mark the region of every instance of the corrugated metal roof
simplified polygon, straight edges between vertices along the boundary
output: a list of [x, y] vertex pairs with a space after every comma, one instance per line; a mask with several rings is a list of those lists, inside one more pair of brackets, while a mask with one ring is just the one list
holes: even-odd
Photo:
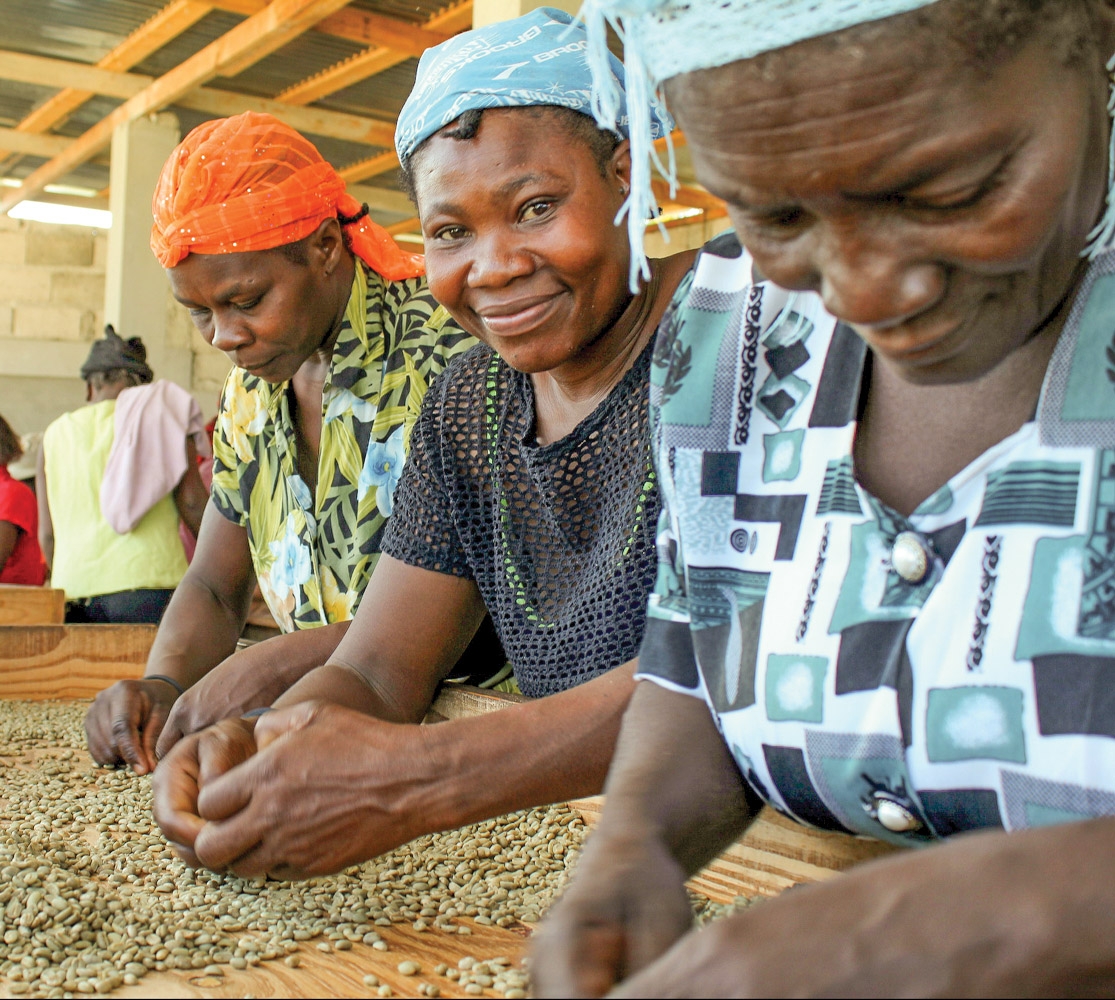
[[[0, 61], [8, 52], [65, 61], [78, 67], [91, 66], [127, 45], [131, 34], [158, 16], [168, 4], [155, 0], [4, 0]], [[233, 76], [202, 81], [206, 87], [245, 96], [245, 108], [253, 97], [272, 100], [289, 88], [318, 75], [371, 47], [366, 41], [311, 29]], [[402, 63], [322, 97], [308, 106], [392, 123], [412, 86], [417, 60], [401, 53]], [[214, 9], [127, 68], [128, 72], [158, 79], [244, 21], [245, 14], [219, 8], [251, 6], [251, 0], [215, 0]], [[16, 128], [56, 94], [60, 88], [4, 75], [0, 79], [0, 127]], [[101, 94], [93, 96], [37, 134], [77, 139], [120, 105], [123, 98]], [[388, 17], [409, 26], [420, 26], [448, 8], [443, 4], [421, 0], [354, 0], [347, 9]], [[383, 151], [385, 147], [353, 142], [338, 136], [310, 134], [326, 158], [342, 169]], [[65, 172], [54, 183], [102, 191], [109, 185], [107, 151]], [[22, 181], [51, 160], [50, 156], [0, 152], [0, 176]], [[184, 134], [213, 115], [171, 104]], [[359, 181], [363, 187], [397, 191], [394, 169]], [[52, 72], [46, 78], [66, 84], [66, 72]], [[385, 219], [399, 219], [398, 213], [380, 212]]]
[[[81, 138], [123, 103], [122, 93], [144, 88], [144, 82], [117, 77], [89, 81], [78, 74], [108, 57], [116, 71], [157, 80], [243, 24], [247, 16], [265, 6], [264, 0], [205, 0], [211, 8], [192, 23], [177, 21], [174, 30], [162, 29], [168, 14], [187, 6], [172, 0], [2, 0], [3, 32], [0, 36], [0, 127], [30, 133], [6, 140], [0, 132], [0, 178], [25, 180], [41, 168], [36, 184], [50, 174], [50, 183], [106, 191], [109, 183], [108, 150]], [[377, 45], [362, 36], [364, 20], [351, 16], [359, 12], [393, 20], [396, 31], [435, 24], [440, 35], [467, 27], [471, 21], [471, 2], [439, 3], [434, 0], [352, 0], [298, 36], [252, 63], [250, 46], [231, 75], [211, 77], [199, 72], [195, 88], [168, 106], [179, 118], [183, 134], [214, 115], [200, 109], [199, 87], [223, 93], [225, 114], [260, 106], [260, 101], [274, 101], [294, 86], [314, 80], [313, 102], [293, 97], [293, 105], [278, 111], [307, 133], [328, 160], [341, 170], [385, 151], [389, 136], [383, 136], [382, 123], [392, 124], [413, 85], [417, 62], [413, 51], [396, 51], [391, 58], [372, 60], [379, 72], [362, 78], [333, 72], [334, 68]], [[356, 181], [371, 194], [373, 216], [387, 222], [398, 221], [409, 208], [398, 200], [397, 170], [386, 161], [380, 173]], [[66, 85], [99, 92], [43, 122], [42, 111]], [[80, 162], [63, 171], [55, 147], [62, 138], [75, 141], [71, 151]], [[364, 120], [381, 146], [354, 140], [351, 115]], [[54, 138], [50, 149], [33, 146], [35, 135]], [[155, 34], [158, 44], [137, 50], [137, 40]], [[0, 210], [14, 197], [10, 188], [0, 188]], [[301, 117], [311, 112], [322, 112], [309, 121]], [[42, 60], [63, 60], [65, 66]], [[164, 108], [156, 101], [149, 110]]]

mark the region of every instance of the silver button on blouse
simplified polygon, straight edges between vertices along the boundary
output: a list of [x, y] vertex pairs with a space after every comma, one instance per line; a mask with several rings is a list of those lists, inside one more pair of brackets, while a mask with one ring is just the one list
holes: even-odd
[[922, 825], [921, 820], [902, 804], [885, 795], [877, 793], [874, 796], [875, 817], [882, 827], [894, 833], [905, 833], [917, 831]]
[[919, 584], [928, 576], [931, 564], [931, 555], [926, 541], [914, 531], [902, 531], [895, 537], [891, 552], [891, 566], [902, 579], [912, 584]]

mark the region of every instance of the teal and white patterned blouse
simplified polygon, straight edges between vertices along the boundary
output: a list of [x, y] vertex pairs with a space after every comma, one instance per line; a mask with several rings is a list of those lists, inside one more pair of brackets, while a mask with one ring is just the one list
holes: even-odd
[[909, 845], [983, 826], [1013, 830], [1115, 813], [1115, 255], [1103, 254], [1090, 268], [1047, 372], [1037, 417], [962, 470], [907, 518], [886, 507], [855, 482], [851, 456], [866, 345], [826, 313], [817, 295], [799, 293], [784, 316], [789, 294], [771, 284], [751, 282], [751, 260], [731, 235], [708, 246], [660, 330], [652, 376], [656, 457], [664, 507], [658, 536], [659, 570], [640, 658], [640, 676], [706, 699], [742, 772], [757, 792], [781, 812], [812, 825]]

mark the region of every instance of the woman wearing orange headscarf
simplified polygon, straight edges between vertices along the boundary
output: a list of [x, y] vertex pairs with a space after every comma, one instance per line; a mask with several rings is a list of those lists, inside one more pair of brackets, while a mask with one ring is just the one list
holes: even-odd
[[[97, 698], [85, 723], [91, 752], [102, 763], [127, 763], [143, 774], [155, 767], [154, 745], [176, 697], [236, 650], [255, 580], [285, 633], [352, 619], [379, 553], [380, 539], [405, 456], [409, 433], [428, 385], [454, 355], [474, 344], [428, 294], [421, 257], [403, 252], [346, 191], [342, 180], [308, 140], [270, 115], [250, 113], [205, 123], [189, 134], [167, 160], [153, 198], [152, 248], [202, 336], [235, 363], [222, 395], [215, 436], [213, 491], [193, 562], [167, 611], [142, 680], [120, 682]], [[274, 671], [321, 657], [312, 631], [291, 645]]]

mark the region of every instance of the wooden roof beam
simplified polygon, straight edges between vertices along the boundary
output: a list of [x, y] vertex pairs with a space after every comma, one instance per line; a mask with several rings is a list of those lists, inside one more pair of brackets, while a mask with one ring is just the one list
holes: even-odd
[[0, 213], [5, 213], [21, 201], [35, 196], [48, 184], [57, 180], [109, 144], [115, 127], [151, 112], [157, 111], [217, 76], [228, 73], [231, 66], [243, 68], [279, 49], [319, 20], [344, 6], [347, 0], [274, 0], [263, 11], [249, 18], [155, 81], [88, 130], [62, 154], [52, 159], [32, 173], [20, 188], [0, 198]]
[[[471, 26], [472, 0], [455, 5], [433, 17], [425, 24], [418, 24], [368, 11], [345, 8], [323, 19], [314, 26], [314, 31], [369, 46], [391, 48], [416, 58], [426, 49]], [[268, 0], [209, 0], [214, 8], [246, 16], [258, 13], [266, 4]]]
[[348, 185], [347, 189], [349, 194], [361, 203], [367, 203], [371, 210], [388, 212], [400, 215], [412, 215], [414, 211], [414, 206], [406, 195], [398, 191], [362, 185]]
[[363, 44], [378, 47], [393, 49], [409, 57], [419, 58], [425, 49], [451, 38], [450, 33], [435, 30], [368, 11], [345, 8], [319, 22], [315, 30]]
[[[386, 70], [406, 60], [421, 54], [422, 48], [416, 52], [408, 52], [392, 47], [385, 41], [354, 55], [287, 89], [276, 96], [280, 101], [304, 106]], [[439, 41], [462, 29], [459, 25], [466, 10], [471, 24], [472, 0], [467, 0], [429, 19], [422, 30]], [[341, 12], [341, 16], [355, 12]]]
[[[12, 80], [44, 87], [57, 87], [61, 84], [69, 91], [87, 96], [102, 95], [125, 99], [135, 96], [153, 81], [152, 77], [108, 70], [73, 61], [0, 50], [0, 79]], [[39, 131], [22, 128], [22, 121], [17, 128], [24, 132]]]
[[[284, 104], [271, 100], [203, 87], [184, 95], [175, 102], [179, 106], [220, 117], [236, 114], [244, 110], [271, 113], [300, 131], [381, 147], [392, 147], [394, 128], [392, 123], [344, 113]], [[139, 74], [108, 71], [69, 61], [0, 51], [0, 78], [35, 84], [50, 80], [55, 86], [60, 81], [68, 82], [79, 76], [84, 84], [94, 88], [95, 92], [125, 99], [135, 96], [154, 83], [155, 78]], [[17, 137], [24, 134], [13, 130], [0, 130], [0, 148], [25, 153]], [[73, 143], [74, 139], [38, 135], [38, 139], [58, 143], [55, 152], [31, 154], [53, 156]]]
[[[213, 5], [206, 0], [173, 0], [169, 4], [138, 28], [96, 64], [97, 69], [111, 71], [124, 71], [135, 65], [189, 28], [212, 10]], [[95, 93], [104, 93], [95, 87], [84, 89], [67, 81], [66, 87], [24, 118], [16, 127], [20, 131], [38, 133], [45, 132], [62, 121]], [[60, 81], [56, 78], [45, 85], [57, 86]]]
[[387, 48], [371, 48], [354, 55], [290, 87], [276, 95], [276, 100], [293, 105], [307, 105], [386, 70], [411, 57]]
[[174, 103], [182, 107], [218, 117], [226, 117], [248, 110], [272, 114], [298, 131], [379, 147], [393, 147], [395, 124], [361, 116], [309, 107], [305, 108], [273, 100], [257, 98], [212, 88], [200, 88], [179, 98]]
[[0, 149], [20, 154], [48, 158], [62, 154], [74, 140], [58, 136], [22, 132], [15, 129], [0, 128]]
[[725, 211], [724, 202], [701, 187], [686, 185], [678, 185], [672, 195], [668, 184], [664, 181], [655, 179], [651, 181], [654, 194], [660, 203], [670, 203], [687, 207], [698, 208], [704, 211]]
[[338, 171], [339, 175], [345, 180], [346, 184], [351, 184], [386, 172], [398, 166], [399, 162], [397, 155], [393, 149], [350, 165]]

